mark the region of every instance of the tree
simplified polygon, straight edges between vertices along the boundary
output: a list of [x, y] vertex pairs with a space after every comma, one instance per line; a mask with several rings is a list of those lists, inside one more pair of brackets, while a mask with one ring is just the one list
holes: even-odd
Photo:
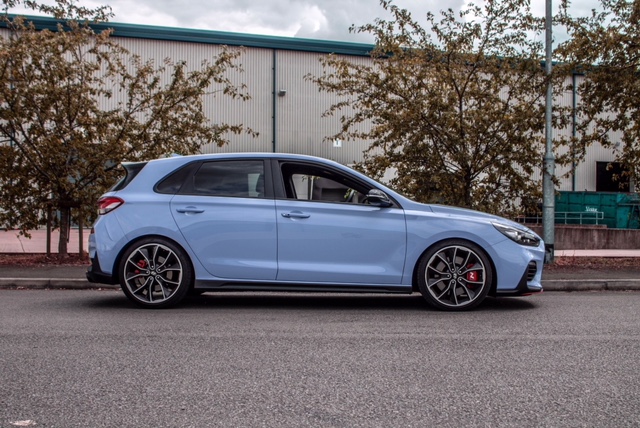
[[133, 55], [112, 40], [110, 31], [94, 32], [90, 23], [105, 21], [109, 16], [108, 8], [86, 9], [78, 6], [71, 0], [57, 0], [53, 7], [28, 2], [24, 4], [52, 15], [60, 21], [56, 31], [40, 30], [23, 18], [4, 15], [2, 21], [10, 36], [0, 39], [0, 135], [5, 141], [0, 146], [2, 168], [0, 175], [0, 221], [24, 234], [45, 223], [47, 209], [60, 212], [58, 253], [66, 255], [68, 230], [71, 218], [81, 222], [93, 215], [96, 198], [113, 184], [119, 172], [116, 167], [123, 161], [137, 161], [174, 153], [196, 153], [203, 143], [225, 144], [225, 133], [253, 132], [240, 124], [210, 123], [203, 110], [203, 97], [222, 94], [232, 98], [248, 99], [244, 86], [234, 85], [228, 76], [230, 71], [242, 71], [236, 61], [242, 51], [226, 49], [210, 61], [203, 61], [195, 71], [189, 71], [188, 64], [167, 59], [160, 65]]
[[600, 143], [606, 147], [615, 148], [619, 142], [621, 148], [616, 150], [616, 160], [621, 162], [631, 177], [637, 177], [640, 169], [640, 25], [640, 0], [601, 0], [602, 11], [593, 10], [590, 16], [572, 19], [564, 8], [563, 21], [567, 28], [570, 38], [558, 47], [555, 54], [574, 68], [584, 73], [585, 77], [576, 88], [580, 98], [580, 103], [577, 110], [578, 121], [577, 132], [578, 137], [574, 142], [574, 156], [578, 161], [584, 157], [587, 147], [594, 143]]
[[[401, 191], [422, 202], [439, 202], [504, 214], [516, 214], [523, 205], [532, 205], [539, 198], [541, 185], [531, 177], [541, 167], [543, 150], [545, 75], [541, 62], [544, 57], [543, 44], [531, 35], [542, 32], [542, 22], [531, 17], [527, 0], [488, 0], [483, 7], [471, 5], [458, 14], [451, 10], [442, 11], [439, 22], [433, 14], [426, 15], [428, 30], [424, 28], [405, 10], [383, 0], [380, 5], [394, 17], [389, 21], [377, 19], [374, 23], [351, 29], [358, 32], [369, 32], [375, 36], [375, 47], [371, 53], [372, 63], [363, 65], [335, 56], [323, 60], [324, 72], [320, 77], [308, 76], [321, 90], [336, 94], [342, 98], [325, 113], [329, 115], [341, 114], [342, 129], [334, 138], [370, 140], [371, 144], [360, 167], [378, 178], [391, 168], [397, 173], [390, 183]], [[555, 126], [563, 126], [564, 116], [556, 114]]]

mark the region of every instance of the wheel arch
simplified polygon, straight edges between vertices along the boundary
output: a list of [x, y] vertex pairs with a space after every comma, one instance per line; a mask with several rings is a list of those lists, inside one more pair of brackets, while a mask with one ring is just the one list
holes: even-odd
[[148, 234], [139, 236], [132, 240], [122, 247], [115, 259], [112, 269], [112, 278], [120, 284], [120, 273], [119, 268], [123, 255], [133, 246], [143, 240], [147, 239], [158, 238], [169, 242], [184, 252], [192, 270], [194, 272], [194, 276], [190, 285], [192, 289], [195, 283], [195, 271], [192, 259], [190, 253], [180, 243], [173, 239], [163, 235], [157, 234]]
[[464, 241], [472, 244], [478, 247], [482, 251], [489, 261], [493, 273], [491, 286], [488, 295], [495, 296], [498, 282], [498, 275], [494, 261], [490, 254], [485, 250], [483, 246], [467, 238], [458, 238], [449, 237], [438, 240], [429, 246], [425, 248], [417, 259], [413, 267], [412, 278], [412, 291], [419, 292], [418, 281], [418, 273], [420, 262], [426, 253], [433, 248], [447, 241]]

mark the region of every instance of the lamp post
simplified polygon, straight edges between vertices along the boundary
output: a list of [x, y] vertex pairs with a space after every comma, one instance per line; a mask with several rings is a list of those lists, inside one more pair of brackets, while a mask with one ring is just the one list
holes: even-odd
[[545, 113], [545, 141], [546, 149], [544, 157], [543, 176], [543, 239], [545, 242], [545, 261], [549, 263], [553, 262], [554, 257], [555, 207], [555, 191], [553, 181], [555, 170], [555, 157], [553, 152], [552, 131], [552, 110], [553, 96], [551, 76], [552, 72], [552, 0], [545, 0], [545, 39], [546, 55], [545, 68], [547, 79]]

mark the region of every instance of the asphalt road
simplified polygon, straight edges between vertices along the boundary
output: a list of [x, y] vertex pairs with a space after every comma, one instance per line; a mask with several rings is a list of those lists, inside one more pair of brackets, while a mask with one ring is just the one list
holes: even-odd
[[142, 310], [132, 307], [119, 291], [66, 290], [0, 290], [0, 426], [73, 427], [482, 427], [640, 427], [640, 292], [611, 292], [547, 293], [527, 298], [488, 299], [478, 310], [464, 313], [437, 312], [426, 307], [419, 296], [236, 294], [210, 295], [171, 310]]

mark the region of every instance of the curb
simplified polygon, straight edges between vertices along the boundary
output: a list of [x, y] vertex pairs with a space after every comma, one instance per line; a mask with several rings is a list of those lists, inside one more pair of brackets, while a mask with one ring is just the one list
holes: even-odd
[[613, 280], [601, 279], [595, 280], [542, 280], [543, 291], [636, 291], [640, 290], [640, 279], [617, 279]]
[[91, 289], [95, 290], [108, 289], [120, 289], [120, 285], [98, 284], [94, 284], [84, 279], [54, 278], [0, 278], [0, 289], [71, 289], [78, 290]]
[[[61, 289], [84, 290], [120, 290], [120, 285], [98, 284], [90, 283], [87, 279], [63, 278], [0, 278], [0, 289]], [[541, 281], [544, 292], [551, 291], [577, 292], [580, 291], [640, 291], [640, 279], [609, 279], [575, 280], [550, 279]]]

